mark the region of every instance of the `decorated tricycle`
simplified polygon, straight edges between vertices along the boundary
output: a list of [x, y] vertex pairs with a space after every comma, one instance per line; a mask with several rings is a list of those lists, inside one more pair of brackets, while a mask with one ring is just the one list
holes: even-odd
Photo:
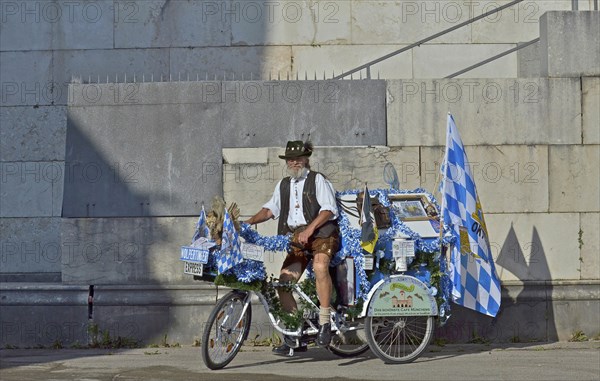
[[[267, 278], [262, 260], [264, 251], [288, 251], [293, 243], [288, 235], [266, 237], [259, 234], [248, 225], [235, 222], [239, 212], [234, 204], [227, 209], [224, 202], [215, 205], [207, 217], [202, 211], [192, 246], [182, 248], [181, 255], [185, 272], [197, 275], [210, 274], [216, 284], [228, 286], [234, 289], [218, 302], [206, 324], [202, 339], [202, 358], [210, 369], [221, 369], [234, 358], [249, 333], [251, 318], [251, 293], [256, 294], [263, 305], [274, 328], [282, 334], [291, 356], [297, 350], [306, 350], [306, 344], [314, 341], [318, 332], [317, 344], [323, 345], [322, 335], [332, 336], [328, 348], [339, 356], [355, 356], [370, 348], [385, 363], [405, 363], [415, 360], [427, 347], [433, 335], [435, 321], [443, 325], [450, 315], [450, 297], [454, 303], [493, 317], [498, 313], [501, 301], [500, 282], [496, 273], [483, 212], [465, 149], [451, 114], [447, 118], [446, 150], [442, 166], [441, 193], [443, 204], [441, 211], [433, 196], [424, 190], [399, 190], [397, 173], [389, 162], [384, 169], [384, 179], [391, 189], [362, 190], [347, 190], [330, 197], [331, 203], [337, 203], [341, 248], [329, 262], [336, 295], [332, 310], [326, 306], [318, 309], [309, 265], [307, 279], [299, 284], [288, 284]], [[300, 156], [310, 156], [311, 149], [299, 142], [289, 142], [284, 157], [289, 169], [302, 169]], [[295, 291], [301, 304], [293, 313], [283, 312], [275, 291], [279, 286]], [[327, 272], [319, 265], [320, 284]]]
[[[331, 317], [332, 341], [328, 348], [334, 354], [345, 357], [358, 355], [369, 349], [386, 363], [406, 363], [415, 360], [427, 347], [433, 335], [436, 323], [441, 324], [447, 319], [449, 310], [450, 284], [443, 252], [449, 243], [439, 221], [439, 207], [433, 196], [424, 190], [375, 189], [368, 191], [365, 186], [364, 190], [349, 190], [337, 193], [341, 247], [332, 260], [330, 270], [335, 292]], [[199, 220], [193, 245], [182, 247], [180, 259], [184, 262], [184, 271], [199, 279], [210, 280], [233, 289], [220, 299], [210, 315], [203, 332], [201, 345], [203, 362], [211, 369], [221, 369], [233, 360], [249, 333], [252, 316], [251, 300], [253, 293], [264, 307], [272, 326], [283, 335], [291, 354], [315, 340], [318, 330], [318, 303], [309, 265], [307, 279], [298, 283], [284, 283], [267, 276], [263, 261], [264, 251], [287, 251], [291, 243], [289, 236], [261, 236], [250, 225], [236, 222], [239, 212], [234, 204], [227, 209], [222, 201], [206, 215], [203, 210]], [[377, 243], [366, 251], [361, 244], [360, 214], [373, 212]], [[282, 286], [293, 292], [299, 303], [296, 313], [283, 312], [275, 291]]]

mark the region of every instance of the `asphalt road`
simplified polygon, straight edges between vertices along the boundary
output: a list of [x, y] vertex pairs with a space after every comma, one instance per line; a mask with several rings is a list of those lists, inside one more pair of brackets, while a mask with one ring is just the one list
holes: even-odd
[[219, 381], [240, 380], [273, 381], [317, 379], [338, 380], [462, 380], [600, 380], [600, 341], [580, 343], [481, 345], [474, 344], [437, 346], [431, 345], [423, 355], [413, 363], [400, 365], [387, 365], [369, 352], [359, 357], [351, 358], [340, 358], [323, 349], [313, 348], [292, 358], [273, 356], [268, 347], [245, 347], [225, 369], [214, 371], [207, 369], [202, 362], [199, 348], [192, 347], [172, 348], [144, 348], [128, 350], [53, 349], [0, 349], [0, 380], [5, 381], [67, 381], [117, 381], [124, 380], [165, 381], [214, 380]]

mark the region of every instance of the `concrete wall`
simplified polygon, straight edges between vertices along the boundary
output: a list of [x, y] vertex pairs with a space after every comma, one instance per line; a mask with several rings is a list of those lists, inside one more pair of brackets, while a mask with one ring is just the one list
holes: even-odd
[[[403, 186], [433, 188], [441, 157], [445, 112], [452, 110], [458, 122], [472, 159], [478, 163], [477, 179], [490, 226], [494, 227], [508, 300], [535, 302], [529, 314], [519, 302], [512, 311], [518, 316], [535, 316], [535, 324], [543, 321], [545, 334], [534, 334], [532, 338], [564, 338], [589, 322], [582, 318], [597, 306], [597, 296], [586, 299], [569, 290], [587, 287], [598, 279], [598, 165], [600, 84], [592, 50], [575, 50], [593, 56], [568, 63], [554, 50], [571, 48], [554, 29], [570, 25], [549, 13], [541, 31], [539, 19], [546, 10], [570, 10], [571, 1], [529, 1], [373, 67], [371, 76], [398, 80], [339, 83], [354, 101], [297, 107], [275, 102], [276, 106], [231, 101], [237, 87], [253, 82], [264, 87], [294, 83], [257, 81], [267, 79], [311, 79], [329, 77], [463, 21], [468, 14], [477, 15], [506, 2], [480, 2], [470, 5], [458, 2], [356, 1], [254, 3], [262, 12], [258, 20], [249, 5], [234, 1], [96, 1], [83, 3], [1, 0], [0, 7], [0, 267], [2, 319], [1, 345], [52, 345], [59, 327], [68, 333], [87, 320], [86, 301], [89, 284], [97, 284], [98, 298], [117, 298], [95, 311], [98, 322], [108, 327], [126, 314], [118, 303], [132, 306], [138, 312], [153, 308], [151, 287], [161, 288], [164, 305], [197, 296], [196, 284], [182, 274], [173, 253], [191, 237], [197, 205], [221, 187], [227, 198], [235, 199], [236, 182], [245, 181], [248, 192], [239, 197], [244, 213], [251, 213], [272, 189], [275, 173], [271, 167], [265, 187], [256, 181], [256, 168], [269, 168], [278, 149], [262, 149], [251, 165], [225, 149], [223, 165], [209, 168], [218, 178], [197, 197], [174, 199], [171, 195], [187, 195], [179, 185], [192, 170], [199, 148], [148, 147], [138, 141], [148, 136], [145, 125], [172, 146], [193, 140], [190, 132], [217, 124], [218, 132], [236, 125], [236, 135], [209, 144], [211, 157], [221, 164], [221, 148], [279, 146], [289, 138], [306, 138], [309, 131], [318, 145], [349, 146], [316, 152], [314, 162], [335, 178], [339, 189], [355, 187], [368, 177], [373, 185], [384, 186], [378, 168], [389, 160], [398, 168]], [[540, 43], [452, 80], [434, 80], [539, 35], [547, 36]], [[112, 192], [129, 195], [136, 208], [133, 218], [106, 218], [94, 193], [110, 204]], [[190, 311], [160, 307], [153, 316], [165, 324], [188, 319]], [[554, 300], [563, 300], [559, 329], [549, 329], [548, 305], [557, 305]], [[218, 107], [202, 99], [201, 86], [220, 84]], [[322, 103], [330, 95], [325, 82], [302, 82]], [[489, 324], [467, 313], [453, 320], [465, 333], [470, 323]], [[161, 340], [158, 330], [143, 328], [138, 336], [149, 342]], [[168, 334], [190, 338], [195, 327], [182, 324]], [[297, 128], [281, 130], [263, 124], [272, 118]], [[64, 343], [84, 340], [84, 333], [57, 336]], [[168, 205], [195, 206], [183, 216], [168, 209]], [[567, 239], [559, 240], [556, 225], [565, 223]], [[579, 10], [591, 10], [593, 1], [579, 0]], [[569, 72], [573, 65], [588, 62], [580, 74]], [[380, 106], [365, 112], [361, 98]], [[317, 128], [324, 115], [331, 120], [326, 129]], [[542, 63], [555, 71], [542, 79]], [[208, 309], [200, 306], [192, 312], [201, 317]], [[272, 256], [270, 267], [276, 271], [279, 258]], [[74, 219], [61, 218], [70, 207]], [[136, 296], [130, 300], [115, 296], [120, 293]], [[150, 212], [155, 205], [163, 205], [161, 213]], [[166, 136], [174, 130], [182, 131], [180, 137]], [[69, 87], [73, 75], [81, 84]], [[230, 87], [223, 102], [223, 84]], [[535, 262], [542, 253], [545, 263]]]
[[[467, 151], [487, 221], [494, 259], [504, 288], [502, 313], [494, 320], [484, 318], [457, 306], [449, 325], [438, 332], [442, 337], [456, 341], [469, 341], [474, 334], [494, 340], [567, 340], [576, 329], [597, 333], [599, 320], [585, 310], [597, 311], [600, 306], [598, 290], [600, 267], [598, 263], [600, 207], [600, 171], [600, 147], [595, 140], [585, 139], [587, 129], [596, 131], [600, 125], [596, 111], [582, 112], [581, 104], [589, 104], [596, 97], [595, 78], [567, 79], [537, 79], [512, 80], [408, 80], [388, 81], [388, 146], [352, 147], [317, 147], [311, 159], [311, 166], [327, 175], [337, 190], [362, 187], [366, 181], [372, 187], [388, 187], [383, 180], [383, 166], [390, 162], [396, 167], [402, 188], [412, 189], [422, 187], [437, 194], [440, 164], [443, 159], [443, 144], [446, 112], [453, 112]], [[283, 148], [224, 149], [224, 194], [227, 201], [239, 203], [243, 215], [252, 215], [269, 199], [276, 183], [283, 175], [283, 162], [277, 156]], [[264, 257], [268, 272], [276, 274], [283, 260], [282, 255], [270, 253]], [[262, 234], [276, 234], [276, 223], [270, 222], [257, 227]], [[479, 91], [487, 87], [505, 90], [496, 100]], [[465, 89], [463, 97], [444, 96], [458, 89]], [[528, 89], [525, 95], [517, 89]], [[553, 114], [558, 107], [562, 113]]]

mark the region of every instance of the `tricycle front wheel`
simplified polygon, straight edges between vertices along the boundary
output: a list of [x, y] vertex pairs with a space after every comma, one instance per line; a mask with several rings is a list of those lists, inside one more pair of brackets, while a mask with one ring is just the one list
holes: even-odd
[[376, 317], [370, 316], [365, 319], [365, 330], [367, 340], [372, 351], [382, 360], [387, 363], [408, 363], [414, 361], [427, 347], [433, 335], [434, 329], [434, 320], [433, 316], [392, 316]]
[[214, 370], [223, 368], [232, 361], [238, 352], [250, 329], [251, 317], [251, 308], [249, 304], [244, 312], [244, 307], [249, 296], [247, 292], [234, 290], [225, 295], [217, 304], [211, 313], [206, 324], [203, 335], [202, 344], [202, 359], [207, 367]]

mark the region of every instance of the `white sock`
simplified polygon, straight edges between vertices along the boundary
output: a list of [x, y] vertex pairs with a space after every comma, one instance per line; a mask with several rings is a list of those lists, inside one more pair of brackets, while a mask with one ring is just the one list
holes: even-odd
[[320, 307], [319, 317], [319, 321], [320, 325], [327, 324], [325, 323], [330, 323], [330, 314], [331, 308], [329, 307], [323, 308], [325, 307]]

